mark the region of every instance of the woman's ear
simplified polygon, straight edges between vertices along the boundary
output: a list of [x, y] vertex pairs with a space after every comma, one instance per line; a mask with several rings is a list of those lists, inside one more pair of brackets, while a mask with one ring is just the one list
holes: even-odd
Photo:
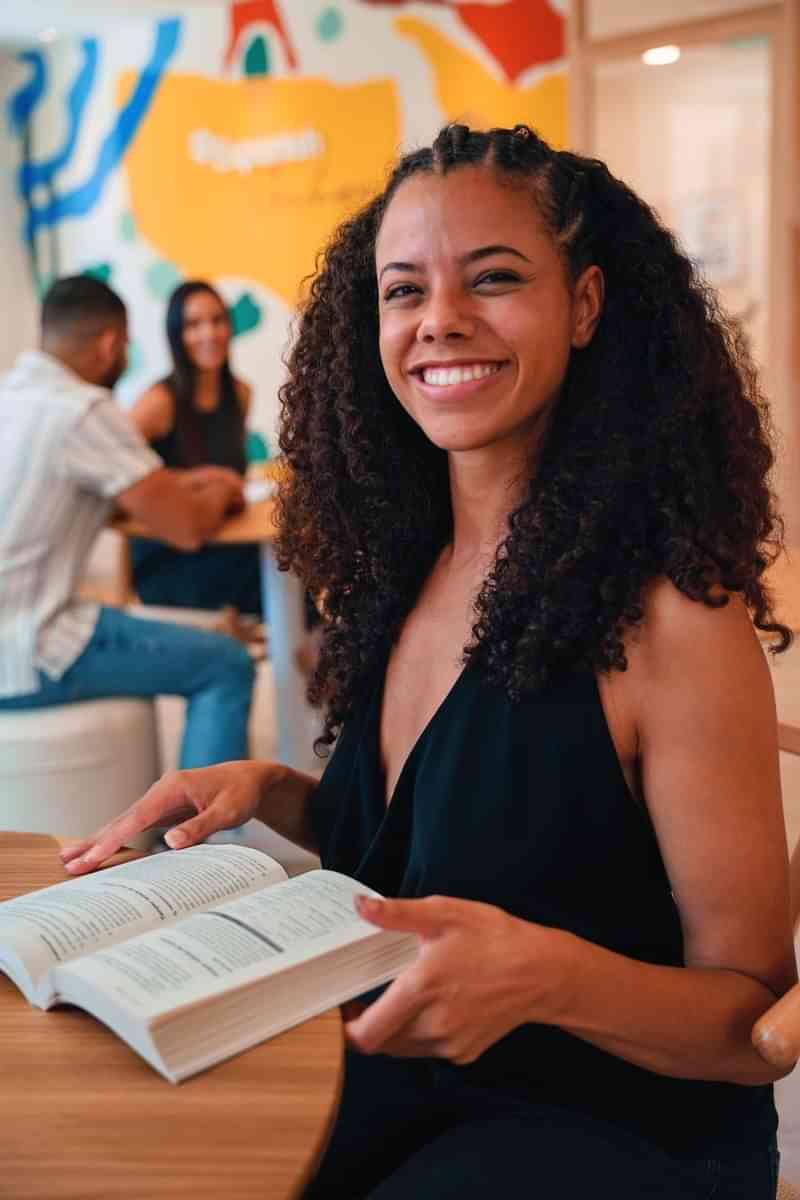
[[573, 323], [572, 346], [576, 348], [583, 348], [588, 345], [592, 338], [603, 310], [605, 289], [603, 272], [597, 265], [591, 265], [584, 270], [574, 286], [573, 301]]

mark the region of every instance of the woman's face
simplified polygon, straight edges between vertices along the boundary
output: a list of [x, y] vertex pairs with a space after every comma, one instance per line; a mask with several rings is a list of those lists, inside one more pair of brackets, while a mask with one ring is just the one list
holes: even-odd
[[203, 370], [220, 369], [226, 360], [231, 338], [230, 323], [226, 308], [214, 294], [204, 291], [198, 291], [191, 294], [185, 302], [183, 313], [183, 343], [190, 361], [194, 367]]
[[592, 335], [602, 306], [602, 275], [597, 267], [590, 267], [571, 288], [563, 261], [527, 190], [500, 182], [489, 168], [463, 166], [443, 176], [419, 174], [401, 185], [388, 207], [376, 243], [380, 328], [380, 353], [387, 379], [398, 400], [434, 444], [449, 451], [468, 451], [506, 442], [534, 444], [562, 386], [572, 346], [586, 346]]

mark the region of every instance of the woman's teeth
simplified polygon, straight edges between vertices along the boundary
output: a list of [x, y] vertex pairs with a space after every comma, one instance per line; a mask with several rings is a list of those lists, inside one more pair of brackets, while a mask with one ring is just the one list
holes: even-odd
[[428, 385], [439, 386], [449, 386], [484, 378], [498, 371], [502, 363], [483, 363], [481, 364], [472, 364], [449, 367], [433, 367], [425, 368], [422, 372], [423, 381]]

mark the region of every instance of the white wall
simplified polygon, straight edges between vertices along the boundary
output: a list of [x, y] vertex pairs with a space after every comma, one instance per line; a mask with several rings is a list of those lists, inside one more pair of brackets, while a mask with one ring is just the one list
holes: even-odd
[[[11, 136], [7, 120], [0, 119], [0, 315], [0, 372], [10, 366], [19, 351], [34, 345], [37, 337], [38, 308], [19, 231], [22, 215], [15, 188], [15, 176], [18, 160], [18, 144]], [[0, 96], [7, 95], [14, 85], [19, 73], [19, 64], [9, 52], [0, 50]]]

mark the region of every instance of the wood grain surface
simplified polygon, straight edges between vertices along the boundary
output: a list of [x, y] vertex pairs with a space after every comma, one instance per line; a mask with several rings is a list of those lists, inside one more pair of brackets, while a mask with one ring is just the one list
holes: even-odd
[[[300, 1195], [324, 1148], [337, 1108], [343, 1068], [343, 1040], [338, 1008], [177, 1086], [169, 1084], [105, 1027], [78, 1009], [60, 1008], [46, 1013], [30, 1006], [7, 978], [0, 973], [0, 1196], [5, 1200], [157, 1200], [170, 1197], [197, 1200], [289, 1200]], [[0, 834], [0, 900], [66, 879], [57, 856], [58, 842], [42, 835]]]

